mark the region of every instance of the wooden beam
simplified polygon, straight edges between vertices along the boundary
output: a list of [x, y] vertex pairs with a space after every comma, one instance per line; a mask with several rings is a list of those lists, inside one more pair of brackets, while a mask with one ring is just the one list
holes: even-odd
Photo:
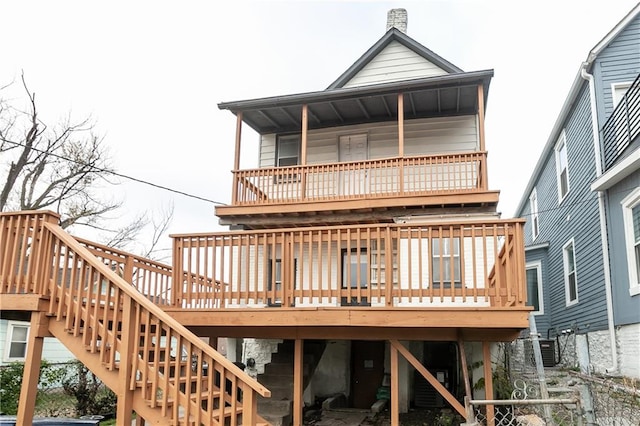
[[473, 410], [469, 410], [470, 407], [467, 402], [474, 398], [473, 397], [471, 389], [470, 378], [469, 374], [468, 367], [464, 345], [460, 332], [458, 332], [458, 345], [460, 356], [460, 361], [463, 374], [463, 378], [465, 387], [465, 404], [466, 416], [465, 416], [467, 424], [472, 424], [474, 421], [474, 417]]
[[398, 156], [402, 158], [404, 155], [404, 97], [403, 93], [398, 93], [398, 135], [399, 147]]
[[[477, 86], [478, 100], [478, 114], [479, 130], [478, 128], [479, 136], [479, 148], [481, 152], [486, 152], [485, 133], [485, 123], [484, 100], [484, 89], [482, 84]], [[485, 162], [482, 168], [480, 177], [482, 180], [482, 189], [488, 189], [488, 169]]]
[[307, 150], [308, 116], [308, 105], [304, 104], [302, 107], [302, 126], [301, 133], [302, 131], [301, 138], [301, 152], [300, 165], [306, 165], [307, 155]]
[[[493, 399], [493, 392], [492, 369], [491, 364], [490, 341], [482, 341], [483, 353], [483, 365], [484, 369], [485, 389], [485, 398], [489, 400]], [[495, 410], [493, 404], [486, 404], [487, 420], [487, 426], [495, 426]]]
[[36, 311], [40, 309], [40, 296], [35, 294], [12, 294], [2, 293], [2, 297], [0, 297], [0, 311]]
[[[19, 424], [26, 426], [32, 426], [40, 371], [44, 338], [39, 336], [37, 332], [30, 332], [28, 338], [27, 349], [18, 407], [17, 419]], [[43, 312], [33, 312], [31, 318], [30, 329], [34, 330], [38, 330], [42, 324], [47, 324], [47, 319]]]
[[243, 112], [241, 111], [237, 113], [236, 128], [235, 144], [234, 165], [234, 171], [239, 170], [240, 166], [240, 162], [241, 140], [242, 127], [243, 117]]
[[[130, 425], [132, 421], [133, 403], [133, 390], [129, 388], [129, 380], [133, 370], [134, 356], [137, 356], [136, 341], [139, 337], [140, 330], [136, 330], [132, 325], [136, 324], [135, 314], [132, 305], [132, 301], [129, 296], [124, 295], [122, 320], [121, 357], [118, 373], [119, 373], [119, 386], [116, 393], [117, 399], [117, 416], [118, 424], [126, 425]], [[130, 275], [133, 267], [133, 259], [128, 256], [125, 268], [125, 276]]]
[[293, 426], [302, 426], [303, 416], [303, 360], [303, 349], [304, 341], [301, 339], [296, 339], [294, 347], [294, 373], [293, 396]]
[[393, 344], [390, 345], [391, 365], [391, 378], [390, 376], [391, 384], [391, 419], [391, 426], [399, 426], [399, 367], [398, 350]]
[[454, 409], [463, 416], [467, 415], [464, 407], [427, 369], [423, 366], [421, 362], [417, 360], [411, 352], [407, 349], [397, 340], [390, 340], [392, 347], [402, 354], [411, 364], [447, 401]]

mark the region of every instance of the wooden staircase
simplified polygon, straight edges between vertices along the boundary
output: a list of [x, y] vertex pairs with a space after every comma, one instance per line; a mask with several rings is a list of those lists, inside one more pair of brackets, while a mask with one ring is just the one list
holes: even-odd
[[[47, 335], [56, 337], [118, 396], [117, 412], [118, 424], [131, 424], [132, 411], [147, 424], [184, 426], [243, 425], [269, 425], [257, 412], [258, 397], [269, 397], [271, 392], [230, 362], [162, 310], [162, 301], [170, 299], [171, 285], [164, 285], [161, 290], [150, 283], [163, 275], [171, 277], [171, 270], [157, 265], [146, 267], [138, 259], [76, 240], [58, 226], [59, 217], [52, 212], [37, 212], [0, 213], [0, 291], [4, 305], [15, 303], [23, 308], [31, 305], [32, 320], [23, 391], [21, 395], [18, 419], [21, 424], [30, 424], [33, 404], [28, 394], [37, 386], [37, 374], [31, 374], [39, 369], [42, 344], [37, 341]], [[141, 268], [149, 269], [140, 275]]]

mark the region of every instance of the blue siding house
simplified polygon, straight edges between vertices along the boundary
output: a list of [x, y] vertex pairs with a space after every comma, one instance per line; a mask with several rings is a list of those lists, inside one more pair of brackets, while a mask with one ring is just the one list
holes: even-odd
[[640, 377], [640, 229], [640, 81], [640, 5], [638, 5], [595, 46], [581, 65], [516, 211], [515, 216], [526, 218], [525, 233], [528, 298], [535, 309], [537, 326], [542, 338], [556, 340], [556, 362], [590, 371]]

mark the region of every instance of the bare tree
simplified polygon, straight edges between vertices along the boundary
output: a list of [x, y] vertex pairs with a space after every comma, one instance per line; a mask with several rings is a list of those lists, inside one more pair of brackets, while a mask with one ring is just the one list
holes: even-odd
[[[35, 93], [29, 90], [23, 74], [22, 83], [27, 99], [27, 107], [24, 111], [2, 97], [2, 90], [9, 86], [0, 87], [0, 211], [49, 209], [61, 215], [61, 227], [68, 228], [74, 225], [90, 227], [108, 234], [105, 238], [121, 249], [133, 241], [150, 222], [147, 214], [143, 213], [121, 228], [109, 227], [108, 215], [121, 207], [123, 201], [105, 196], [104, 188], [118, 183], [104, 139], [94, 132], [94, 122], [89, 118], [74, 122], [69, 115], [50, 128], [39, 118]], [[151, 254], [158, 242], [157, 232], [164, 232], [172, 219], [173, 207], [169, 211], [164, 212], [162, 218], [152, 223], [153, 231], [151, 248], [145, 254]]]

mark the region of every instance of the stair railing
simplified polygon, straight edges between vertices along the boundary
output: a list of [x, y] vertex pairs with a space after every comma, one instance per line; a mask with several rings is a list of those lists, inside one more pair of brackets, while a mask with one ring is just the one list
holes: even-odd
[[253, 425], [258, 422], [257, 395], [269, 397], [270, 392], [171, 317], [127, 282], [132, 279], [134, 263], [132, 258], [128, 258], [123, 268], [114, 271], [59, 226], [59, 216], [51, 212], [0, 213], [0, 291], [6, 293], [35, 293], [48, 300], [47, 314], [64, 325], [65, 331], [80, 339], [88, 352], [98, 355], [99, 362], [88, 367], [100, 377], [104, 369], [118, 372], [121, 389], [115, 389], [119, 395], [133, 399], [133, 409], [141, 405], [157, 409], [170, 424], [209, 425]]

